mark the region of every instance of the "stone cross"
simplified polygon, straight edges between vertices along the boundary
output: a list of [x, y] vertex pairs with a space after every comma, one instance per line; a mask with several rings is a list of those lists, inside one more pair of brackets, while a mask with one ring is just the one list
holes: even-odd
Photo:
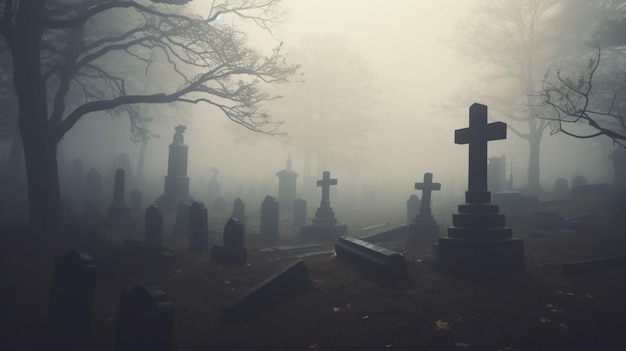
[[455, 131], [455, 144], [469, 144], [469, 178], [468, 191], [466, 194], [466, 203], [490, 203], [490, 194], [487, 187], [487, 141], [506, 139], [506, 131], [507, 125], [502, 122], [487, 123], [487, 106], [482, 104], [474, 103], [470, 108], [470, 115], [469, 128], [460, 129]]
[[322, 197], [320, 206], [321, 208], [325, 208], [330, 207], [329, 196], [330, 186], [333, 185], [337, 185], [337, 179], [330, 179], [330, 172], [328, 171], [324, 171], [323, 174], [323, 179], [317, 181], [317, 186], [321, 186], [322, 188]]
[[432, 180], [433, 176], [432, 173], [425, 173], [423, 183], [415, 183], [415, 189], [422, 190], [422, 200], [420, 210], [420, 214], [427, 215], [431, 214], [431, 208], [430, 204], [431, 200], [431, 194], [433, 190], [437, 191], [441, 189], [441, 183], [433, 183]]

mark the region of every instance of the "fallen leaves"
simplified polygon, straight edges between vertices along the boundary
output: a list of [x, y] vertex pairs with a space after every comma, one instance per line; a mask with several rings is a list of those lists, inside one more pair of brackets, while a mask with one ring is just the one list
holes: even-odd
[[460, 348], [468, 348], [470, 345], [467, 343], [459, 342], [455, 342], [455, 345]]
[[451, 330], [451, 328], [449, 325], [449, 323], [441, 320], [437, 320], [435, 323], [437, 332], [438, 331], [443, 330]]

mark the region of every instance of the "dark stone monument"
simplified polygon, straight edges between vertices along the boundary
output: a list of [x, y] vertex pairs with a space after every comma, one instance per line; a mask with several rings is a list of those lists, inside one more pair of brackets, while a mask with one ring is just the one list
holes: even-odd
[[428, 243], [435, 242], [439, 237], [439, 228], [431, 212], [431, 195], [432, 191], [437, 191], [441, 189], [441, 183], [432, 183], [433, 173], [424, 173], [423, 183], [415, 183], [415, 189], [422, 190], [422, 199], [419, 213], [414, 218], [408, 229], [409, 236], [408, 241], [414, 243]]
[[124, 201], [124, 192], [125, 174], [123, 169], [118, 169], [115, 174], [114, 193], [114, 198], [112, 203], [109, 207], [108, 212], [108, 220], [109, 224], [120, 225], [127, 224], [131, 222], [130, 216], [130, 212], [129, 208]]
[[525, 270], [523, 240], [518, 238], [512, 238], [512, 229], [505, 226], [505, 216], [499, 212], [498, 206], [491, 203], [491, 195], [487, 188], [487, 141], [506, 139], [506, 124], [501, 122], [487, 124], [487, 106], [475, 103], [470, 108], [470, 127], [455, 131], [455, 144], [469, 144], [469, 183], [465, 198], [467, 203], [458, 206], [458, 213], [453, 214], [453, 226], [448, 228], [448, 237], [439, 238], [439, 260], [442, 267], [454, 272], [469, 274], [478, 277], [502, 277], [522, 274]]
[[66, 350], [85, 350], [89, 329], [93, 300], [97, 277], [97, 270], [90, 255], [74, 251], [55, 257], [54, 269], [47, 320], [47, 328], [53, 349]]
[[565, 195], [569, 193], [568, 181], [564, 178], [559, 178], [555, 180], [554, 185], [554, 192], [557, 194], [561, 195]]
[[272, 275], [254, 287], [234, 303], [223, 307], [222, 312], [222, 321], [226, 322], [243, 321], [277, 303], [288, 295], [307, 289], [310, 285], [310, 279], [307, 268], [303, 260], [299, 260], [292, 263], [282, 270]]
[[297, 191], [297, 185], [296, 181], [299, 174], [292, 170], [292, 163], [291, 156], [289, 156], [286, 162], [286, 168], [276, 173], [278, 180], [278, 193], [279, 211], [282, 213], [287, 212], [291, 212], [293, 208], [292, 207], [296, 199]]
[[278, 237], [279, 233], [279, 205], [275, 198], [268, 195], [265, 198], [261, 206], [261, 212], [260, 233], [262, 237], [269, 238], [274, 238]]
[[225, 225], [223, 235], [223, 246], [213, 245], [211, 249], [211, 260], [214, 260], [222, 262], [241, 265], [246, 264], [247, 260], [247, 250], [244, 244], [244, 226], [235, 218], [230, 218]]
[[239, 222], [244, 228], [244, 234], [246, 231], [246, 227], [245, 208], [245, 204], [242, 199], [238, 197], [233, 203], [233, 211], [231, 217], [236, 218]]
[[133, 214], [133, 216], [137, 216], [141, 213], [142, 205], [142, 193], [138, 190], [136, 189], [131, 192], [130, 207], [131, 214]]
[[304, 224], [306, 223], [307, 215], [307, 204], [306, 200], [299, 198], [295, 200], [294, 199], [293, 210], [293, 224], [295, 227], [299, 227]]
[[208, 252], [209, 249], [208, 244], [208, 218], [206, 206], [199, 202], [193, 202], [189, 208], [189, 248], [191, 252]]
[[407, 201], [407, 212], [406, 221], [407, 225], [412, 224], [413, 220], [419, 213], [421, 202], [417, 195], [413, 194], [414, 195], [411, 195]]
[[144, 285], [125, 289], [121, 295], [118, 315], [115, 346], [115, 351], [135, 351], [139, 350], [166, 351], [170, 350], [175, 312], [173, 304], [169, 302], [165, 293], [158, 287], [151, 285]]
[[160, 246], [162, 241], [163, 225], [163, 217], [162, 213], [158, 207], [153, 205], [147, 207], [145, 214], [145, 242], [159, 246]]
[[185, 202], [181, 202], [177, 205], [174, 232], [178, 236], [188, 237], [189, 233], [189, 204]]
[[173, 141], [169, 146], [168, 171], [165, 178], [164, 193], [156, 200], [156, 205], [163, 210], [174, 210], [178, 203], [183, 202], [189, 202], [193, 201], [189, 194], [189, 178], [187, 174], [188, 147], [184, 142], [183, 134], [186, 128], [184, 125], [180, 125], [175, 128], [175, 133], [173, 137]]
[[335, 251], [338, 259], [347, 259], [363, 266], [368, 270], [372, 270], [387, 279], [408, 278], [408, 273], [404, 256], [400, 253], [373, 244], [359, 239], [347, 237], [340, 237], [335, 245]]
[[334, 212], [330, 204], [330, 185], [337, 185], [337, 179], [330, 179], [330, 172], [324, 170], [322, 180], [317, 180], [317, 186], [322, 187], [322, 196], [320, 206], [317, 210], [314, 218], [312, 222], [308, 222], [301, 226], [300, 231], [301, 235], [305, 238], [324, 240], [336, 240], [338, 237], [347, 235], [347, 225], [338, 223], [334, 216]]

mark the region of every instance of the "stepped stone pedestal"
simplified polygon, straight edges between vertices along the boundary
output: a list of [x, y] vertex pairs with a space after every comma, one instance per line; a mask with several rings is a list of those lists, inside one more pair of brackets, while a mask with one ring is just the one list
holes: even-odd
[[334, 215], [334, 212], [330, 205], [329, 196], [329, 191], [330, 185], [337, 185], [337, 179], [330, 179], [330, 172], [324, 171], [322, 180], [317, 181], [317, 186], [322, 186], [322, 199], [319, 207], [316, 212], [315, 217], [312, 221], [304, 224], [300, 227], [300, 233], [304, 239], [323, 240], [335, 240], [342, 236], [347, 236], [347, 226], [344, 224], [338, 223]]

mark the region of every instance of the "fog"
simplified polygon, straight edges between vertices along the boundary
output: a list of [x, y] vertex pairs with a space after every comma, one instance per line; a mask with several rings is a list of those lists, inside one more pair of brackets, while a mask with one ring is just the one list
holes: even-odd
[[[347, 188], [356, 193], [372, 190], [387, 201], [401, 204], [414, 192], [413, 184], [422, 180], [424, 172], [433, 172], [435, 182], [442, 182], [442, 191], [433, 195], [435, 203], [440, 196], [461, 197], [467, 185], [467, 145], [454, 145], [454, 130], [468, 126], [468, 106], [458, 109], [450, 99], [468, 82], [482, 85], [490, 82], [473, 82], [476, 66], [466, 62], [448, 45], [455, 37], [462, 19], [468, 16], [473, 2], [453, 0], [390, 1], [386, 2], [363, 0], [320, 0], [314, 1], [288, 0], [283, 4], [290, 17], [273, 36], [249, 28], [252, 47], [267, 50], [282, 41], [287, 51], [299, 51], [303, 37], [338, 38], [345, 41], [347, 47], [360, 55], [370, 71], [375, 94], [369, 114], [375, 122], [362, 127], [360, 120], [352, 120], [332, 129], [338, 139], [351, 139], [352, 126], [367, 129], [357, 140], [354, 155], [362, 158], [362, 168], [352, 169], [350, 154], [334, 157], [336, 150], [330, 149], [327, 169], [319, 169], [316, 157], [312, 157], [311, 176], [320, 179], [322, 170], [327, 170], [338, 179], [338, 193]], [[223, 192], [233, 197], [240, 196], [238, 186], [254, 181], [265, 186], [258, 189], [276, 197], [277, 181], [275, 173], [284, 168], [287, 157], [291, 154], [294, 170], [300, 174], [298, 190], [304, 189], [304, 153], [296, 145], [294, 131], [299, 116], [277, 112], [273, 118], [288, 121], [281, 129], [289, 137], [255, 134], [231, 122], [219, 111], [207, 105], [176, 104], [168, 106], [147, 106], [140, 111], [155, 118], [149, 127], [154, 135], [147, 147], [145, 169], [147, 182], [162, 188], [167, 168], [167, 156], [175, 126], [182, 124], [188, 126], [184, 136], [189, 149], [188, 174], [190, 178], [192, 195], [205, 193], [214, 166], [218, 170]], [[74, 159], [83, 160], [85, 170], [96, 166], [110, 183], [112, 161], [121, 153], [128, 153], [135, 171], [139, 156], [139, 143], [132, 143], [128, 117], [93, 114], [84, 117], [65, 137], [60, 146], [59, 163], [67, 169]], [[570, 179], [575, 175], [584, 175], [591, 183], [611, 180], [605, 154], [610, 147], [609, 142], [572, 139], [561, 135], [551, 136], [545, 135], [542, 145], [542, 187], [552, 190], [554, 179], [561, 177]], [[506, 155], [515, 188], [525, 186], [529, 145], [510, 132], [507, 139], [489, 143], [489, 156]], [[320, 198], [317, 193], [308, 198], [313, 207]], [[507, 120], [490, 114], [490, 121]]]

